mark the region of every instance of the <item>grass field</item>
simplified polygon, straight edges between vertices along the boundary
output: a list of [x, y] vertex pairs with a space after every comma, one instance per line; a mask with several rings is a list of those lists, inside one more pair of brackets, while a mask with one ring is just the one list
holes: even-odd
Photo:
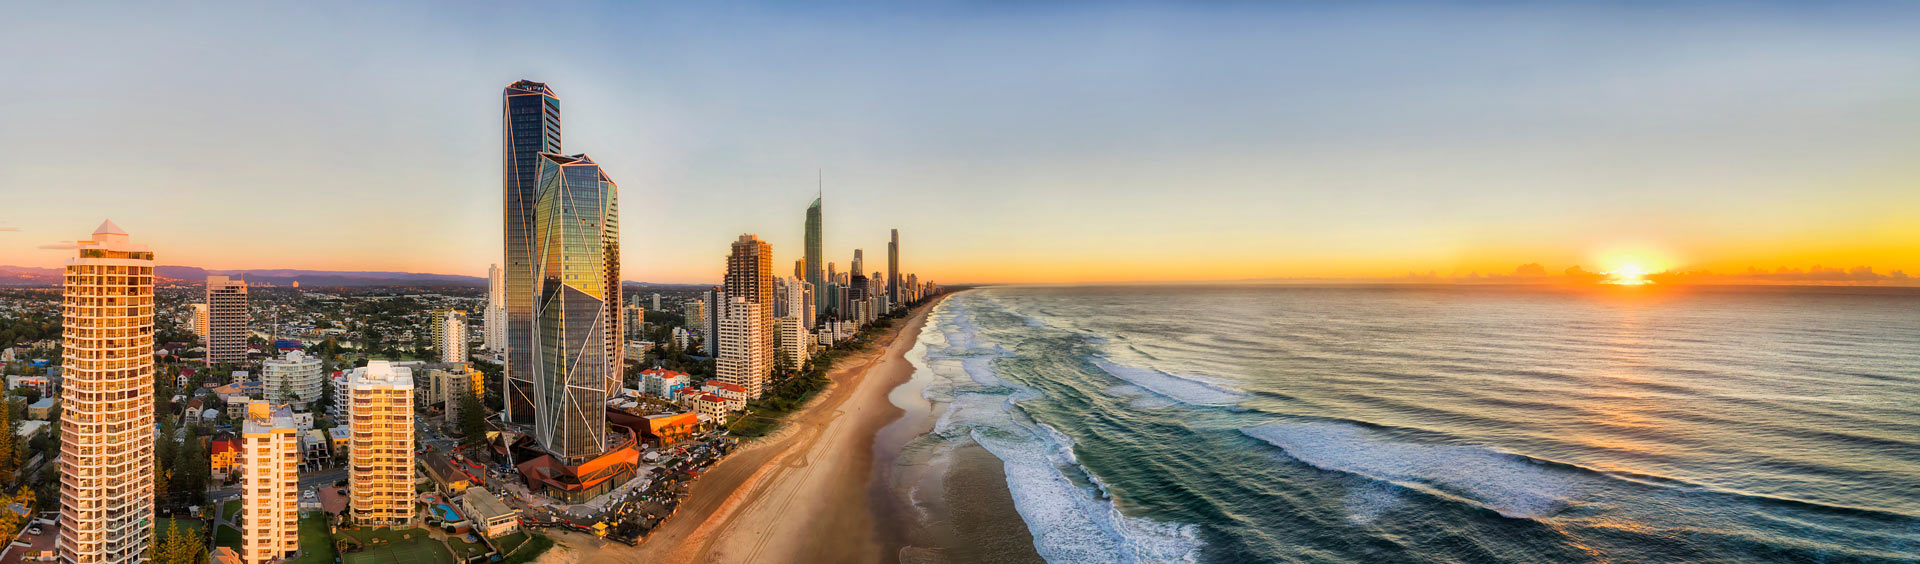
[[530, 562], [552, 547], [554, 543], [553, 539], [540, 535], [533, 535], [529, 541], [524, 543], [513, 553], [504, 557], [498, 564], [522, 564]]
[[327, 526], [327, 518], [321, 513], [310, 513], [302, 516], [299, 522], [299, 539], [301, 555], [285, 564], [333, 564], [336, 556], [334, 545], [334, 539]]
[[[387, 529], [341, 531], [340, 535], [367, 544], [376, 539], [383, 541], [377, 546], [345, 554], [342, 559], [344, 564], [455, 564], [455, 560], [444, 544], [429, 537], [425, 530], [417, 529], [393, 530]], [[411, 538], [403, 539], [408, 534]]]
[[228, 547], [237, 550], [241, 549], [242, 539], [242, 535], [241, 531], [231, 526], [225, 525], [221, 525], [215, 532], [214, 546], [219, 547]]
[[241, 500], [232, 500], [222, 503], [220, 513], [221, 519], [228, 522], [232, 522], [239, 511], [241, 507]]
[[156, 535], [164, 534], [168, 529], [170, 525], [178, 527], [178, 531], [182, 534], [197, 535], [207, 526], [207, 522], [201, 519], [187, 518], [166, 518], [156, 518], [154, 531]]
[[528, 539], [528, 532], [520, 531], [511, 534], [492, 539], [494, 546], [503, 554], [512, 553], [520, 544], [525, 543]]

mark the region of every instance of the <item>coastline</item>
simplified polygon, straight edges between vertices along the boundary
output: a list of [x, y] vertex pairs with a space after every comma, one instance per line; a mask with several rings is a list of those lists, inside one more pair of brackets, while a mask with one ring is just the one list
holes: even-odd
[[904, 413], [878, 432], [874, 445], [875, 459], [870, 497], [889, 561], [916, 564], [985, 562], [1002, 563], [1045, 563], [1034, 546], [1034, 540], [1012, 499], [1003, 462], [967, 436], [946, 438], [930, 435], [949, 404], [928, 399], [922, 392], [937, 378], [928, 370], [919, 370], [889, 393], [889, 400]]
[[874, 485], [876, 441], [880, 431], [906, 413], [887, 399], [891, 391], [910, 380], [916, 368], [905, 357], [914, 346], [930, 312], [945, 296], [914, 309], [909, 317], [879, 340], [883, 345], [847, 359], [830, 373], [831, 385], [806, 406], [788, 417], [782, 430], [744, 445], [698, 478], [676, 514], [638, 546], [630, 547], [579, 534], [559, 532], [554, 538], [572, 549], [552, 559], [542, 557], [538, 562], [846, 562], [890, 562], [896, 560], [878, 525], [892, 516], [877, 510], [880, 502]]

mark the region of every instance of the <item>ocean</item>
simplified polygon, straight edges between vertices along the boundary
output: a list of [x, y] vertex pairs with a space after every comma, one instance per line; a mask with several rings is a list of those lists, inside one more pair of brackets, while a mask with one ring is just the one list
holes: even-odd
[[924, 397], [942, 406], [932, 432], [913, 441], [902, 465], [983, 447], [999, 464], [1006, 491], [1040, 558], [1057, 562], [1920, 562], [1920, 293], [1881, 289], [1184, 286], [1116, 287], [999, 287], [962, 292], [937, 305], [912, 354]]

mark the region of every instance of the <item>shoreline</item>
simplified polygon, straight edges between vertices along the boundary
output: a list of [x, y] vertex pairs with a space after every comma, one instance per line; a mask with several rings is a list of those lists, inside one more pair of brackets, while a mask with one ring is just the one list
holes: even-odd
[[916, 564], [985, 562], [1043, 564], [1026, 523], [1014, 503], [1003, 461], [967, 436], [944, 438], [930, 435], [951, 404], [926, 398], [923, 393], [938, 377], [929, 370], [916, 370], [909, 380], [893, 388], [888, 399], [904, 413], [880, 431], [874, 444], [875, 456], [871, 499], [889, 561]]
[[557, 532], [555, 540], [569, 545], [569, 551], [551, 560], [543, 556], [538, 562], [752, 562], [775, 561], [826, 562], [891, 562], [897, 558], [886, 549], [880, 524], [887, 515], [876, 510], [881, 492], [873, 488], [876, 442], [879, 432], [906, 414], [887, 399], [892, 391], [909, 381], [915, 370], [904, 355], [913, 348], [932, 308], [945, 299], [945, 295], [914, 309], [904, 322], [889, 330], [873, 349], [850, 357], [829, 373], [830, 386], [806, 406], [788, 416], [780, 431], [744, 444], [698, 478], [674, 516], [637, 546], [631, 547], [580, 534]]

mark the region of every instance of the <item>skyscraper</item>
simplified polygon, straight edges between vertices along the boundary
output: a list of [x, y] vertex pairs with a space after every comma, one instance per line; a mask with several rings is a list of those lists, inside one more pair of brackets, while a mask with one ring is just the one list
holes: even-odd
[[60, 458], [60, 523], [57, 550], [65, 563], [140, 563], [152, 537], [154, 505], [153, 339], [154, 335], [153, 254], [143, 245], [131, 244], [128, 234], [108, 220], [95, 229], [91, 240], [78, 242], [76, 256], [66, 261], [63, 286], [63, 380]]
[[206, 340], [206, 362], [209, 366], [221, 363], [244, 363], [247, 359], [247, 340], [249, 333], [248, 288], [244, 281], [231, 279], [227, 276], [209, 276], [206, 282], [205, 297], [208, 310], [208, 334]]
[[726, 315], [721, 321], [719, 330], [723, 335], [715, 363], [716, 380], [741, 386], [746, 391], [747, 400], [759, 399], [763, 393], [767, 377], [773, 366], [772, 332], [773, 327], [765, 315], [767, 307], [740, 297], [731, 297], [726, 308]]
[[241, 530], [243, 538], [241, 556], [246, 564], [269, 564], [293, 556], [298, 550], [298, 468], [302, 455], [297, 438], [299, 432], [290, 407], [261, 401], [247, 404], [247, 416], [242, 425], [242, 493]]
[[508, 86], [503, 95], [503, 129], [504, 231], [506, 332], [505, 403], [506, 419], [519, 423], [533, 423], [535, 414], [533, 315], [535, 295], [535, 217], [542, 165], [541, 153], [559, 153], [561, 149], [561, 125], [559, 99], [544, 83], [521, 80]]
[[899, 236], [898, 229], [892, 229], [890, 241], [888, 245], [888, 266], [886, 280], [886, 295], [890, 304], [900, 304], [898, 279], [899, 273], [898, 263], [899, 259]]
[[[769, 335], [773, 325], [773, 311], [775, 300], [775, 277], [772, 271], [772, 252], [770, 244], [750, 234], [743, 234], [732, 244], [725, 279], [724, 291], [729, 300], [727, 304], [730, 309], [734, 303], [730, 298], [740, 298], [757, 306], [758, 323], [763, 336]], [[770, 337], [750, 345], [762, 349], [755, 352], [771, 359], [772, 345]], [[723, 330], [722, 340], [729, 338]]]
[[414, 385], [410, 368], [391, 366], [387, 360], [372, 360], [367, 366], [354, 369], [349, 376], [349, 485], [352, 522], [363, 526], [389, 526], [405, 524], [412, 519], [414, 484]]
[[[823, 263], [821, 198], [818, 194], [807, 210], [805, 225], [805, 246], [802, 266], [807, 270], [803, 278], [815, 288], [822, 288], [824, 283], [822, 268]], [[824, 312], [826, 305], [822, 303], [816, 303], [816, 314]]]
[[535, 214], [535, 283], [533, 374], [535, 440], [567, 465], [577, 464], [603, 452], [606, 446], [605, 400], [610, 390], [618, 387], [624, 350], [618, 308], [620, 299], [616, 186], [590, 157], [543, 153], [538, 202]]
[[484, 331], [483, 347], [489, 352], [498, 353], [506, 349], [506, 299], [505, 272], [496, 264], [489, 267], [489, 284], [488, 301], [483, 315]]

